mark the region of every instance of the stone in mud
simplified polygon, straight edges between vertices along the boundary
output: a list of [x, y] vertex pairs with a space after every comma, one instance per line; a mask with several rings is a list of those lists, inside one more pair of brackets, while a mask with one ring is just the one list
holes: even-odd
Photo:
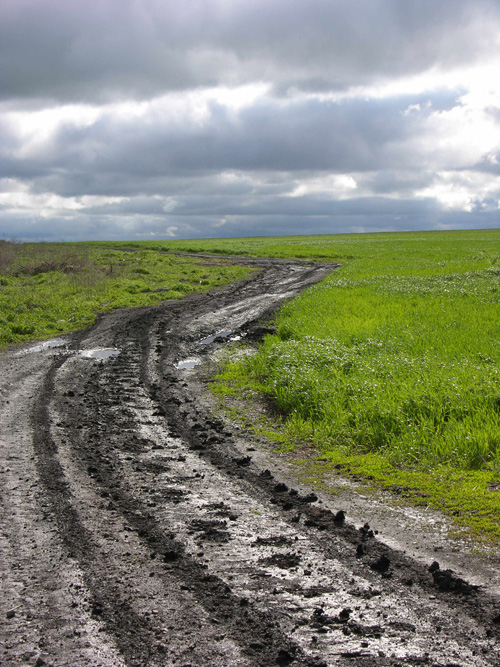
[[477, 589], [477, 586], [472, 586], [462, 579], [456, 576], [453, 571], [448, 569], [449, 570], [436, 570], [432, 572], [435, 585], [443, 592], [451, 592], [465, 594], [470, 594], [472, 591]]
[[277, 658], [276, 663], [279, 667], [285, 667], [289, 665], [294, 661], [294, 657], [293, 656], [289, 651], [285, 650], [280, 650]]
[[245, 467], [249, 466], [252, 460], [253, 459], [249, 456], [243, 456], [245, 457], [235, 458], [233, 460], [236, 464], [237, 465], [241, 467]]
[[295, 567], [300, 563], [301, 559], [300, 555], [293, 552], [287, 552], [289, 553], [275, 554], [265, 558], [259, 559], [259, 564], [266, 566], [272, 566], [277, 567], [281, 569], [289, 569]]
[[343, 510], [339, 510], [335, 515], [333, 519], [334, 522], [338, 524], [343, 524], [345, 521], [345, 513]]
[[301, 497], [300, 496], [300, 500], [305, 503], [313, 503], [317, 501], [318, 500], [318, 496], [314, 493], [313, 492]]
[[386, 573], [390, 566], [390, 559], [385, 555], [381, 555], [377, 560], [373, 562], [370, 566], [372, 570], [382, 573]]
[[274, 491], [279, 493], [283, 493], [289, 490], [286, 484], [282, 483], [279, 483], [274, 486]]

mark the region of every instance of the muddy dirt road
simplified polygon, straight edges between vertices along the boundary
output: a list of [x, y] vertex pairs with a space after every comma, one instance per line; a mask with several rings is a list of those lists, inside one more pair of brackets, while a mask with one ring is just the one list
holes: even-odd
[[33, 346], [0, 356], [1, 424], [0, 428], [1, 530], [0, 664], [4, 666], [101, 667], [226, 666], [415, 665], [464, 666], [499, 665], [500, 599], [490, 587], [473, 585], [437, 564], [422, 563], [384, 543], [371, 527], [350, 524], [349, 507], [320, 497], [300, 484], [294, 488], [239, 429], [213, 415], [206, 392], [203, 361], [233, 337], [263, 333], [261, 320], [287, 298], [326, 276], [334, 267], [263, 259], [258, 279], [155, 308], [112, 313], [88, 330], [65, 338], [65, 347]]

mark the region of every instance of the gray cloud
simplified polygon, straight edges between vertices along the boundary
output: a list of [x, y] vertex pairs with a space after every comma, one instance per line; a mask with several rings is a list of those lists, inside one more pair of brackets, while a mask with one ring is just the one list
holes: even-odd
[[422, 170], [408, 170], [403, 173], [399, 173], [393, 170], [381, 169], [368, 178], [370, 187], [375, 194], [379, 195], [390, 194], [395, 192], [408, 194], [416, 190], [430, 186], [434, 182], [434, 177], [431, 172]]
[[500, 175], [500, 151], [498, 152], [491, 152], [484, 155], [480, 161], [473, 165], [473, 169], [477, 171], [491, 174]]
[[[415, 157], [401, 149], [403, 143], [422, 134], [422, 124], [430, 112], [449, 107], [452, 95], [448, 93], [434, 98], [404, 97], [373, 101], [354, 99], [339, 103], [309, 99], [284, 103], [270, 97], [243, 110], [236, 117], [223, 107], [213, 103], [208, 117], [200, 124], [187, 119], [171, 121], [148, 116], [139, 120], [107, 114], [85, 128], [65, 123], [41, 149], [28, 156], [21, 149], [23, 140], [7, 136], [4, 148], [0, 147], [0, 177], [32, 178], [36, 190], [48, 190], [66, 196], [90, 194], [125, 195], [129, 193], [167, 193], [169, 179], [180, 176], [198, 179], [205, 174], [230, 170], [279, 172], [310, 171], [340, 172], [422, 168], [420, 155], [417, 164], [411, 162]], [[429, 103], [423, 113], [407, 117], [403, 112], [411, 104], [420, 104], [424, 100]]]
[[425, 71], [433, 67], [446, 69], [475, 60], [498, 49], [497, 35], [500, 18], [498, 3], [492, 0], [420, 0], [414, 3], [395, 0], [366, 0], [331, 2], [324, 0], [254, 0], [233, 0], [229, 3], [218, 0], [195, 0], [188, 2], [145, 0], [103, 0], [86, 5], [79, 0], [3, 0], [0, 7], [0, 93], [3, 98], [38, 98], [64, 101], [148, 98], [169, 90], [184, 90], [200, 86], [229, 85], [265, 80], [283, 92], [293, 87], [311, 90], [332, 90]]
[[[483, 155], [464, 145], [461, 123], [477, 122], [473, 105], [461, 114], [466, 84], [403, 94], [398, 86], [416, 75], [451, 73], [499, 58], [500, 3], [496, 0], [355, 0], [272, 0], [191, 0], [187, 2], [148, 0], [103, 0], [85, 5], [79, 0], [2, 0], [0, 7], [0, 237], [71, 239], [187, 236], [191, 237], [436, 228], [454, 226], [492, 226], [500, 197], [500, 144], [494, 137]], [[231, 90], [246, 84], [262, 84], [262, 92], [236, 108], [209, 89], [222, 85]], [[498, 99], [484, 107], [484, 117], [498, 122]], [[474, 176], [482, 192], [466, 192], [468, 173]], [[68, 104], [84, 105], [88, 116], [82, 121], [79, 109]], [[446, 186], [459, 202], [448, 204]]]

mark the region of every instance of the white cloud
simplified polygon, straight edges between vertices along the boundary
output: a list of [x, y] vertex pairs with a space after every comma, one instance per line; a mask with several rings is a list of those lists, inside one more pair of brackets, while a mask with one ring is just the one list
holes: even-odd
[[325, 176], [305, 178], [295, 182], [295, 186], [293, 190], [290, 194], [291, 197], [300, 197], [313, 194], [322, 194], [333, 199], [340, 199], [350, 195], [356, 190], [357, 184], [355, 180], [351, 175], [339, 174], [334, 174]]
[[414, 196], [421, 199], [435, 199], [446, 210], [466, 211], [471, 212], [482, 201], [494, 200], [498, 203], [500, 196], [500, 176], [494, 177], [473, 171], [465, 171], [461, 172], [436, 172], [434, 183], [428, 187], [415, 191]]
[[166, 198], [156, 197], [162, 201], [162, 209], [165, 213], [169, 213], [176, 209], [179, 205], [177, 200], [175, 198], [171, 197], [164, 197]]
[[34, 193], [30, 191], [29, 187], [18, 182], [13, 184], [9, 191], [0, 192], [0, 206], [7, 214], [28, 212], [35, 213], [43, 218], [49, 218], [55, 215], [66, 215], [91, 208], [104, 206], [124, 201], [126, 198], [89, 195], [78, 197], [64, 197], [51, 193]]

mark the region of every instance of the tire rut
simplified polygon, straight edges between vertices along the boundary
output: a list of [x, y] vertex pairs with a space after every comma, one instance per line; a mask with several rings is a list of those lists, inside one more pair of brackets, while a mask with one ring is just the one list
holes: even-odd
[[[66, 640], [58, 646], [54, 639], [30, 654], [28, 664], [74, 665], [86, 655], [84, 664], [125, 666], [190, 665], [265, 666], [388, 665], [498, 665], [499, 600], [436, 566], [432, 571], [382, 543], [367, 524], [360, 530], [347, 522], [343, 508], [323, 504], [309, 488], [291, 488], [279, 476], [258, 464], [250, 438], [214, 416], [205, 397], [204, 361], [209, 361], [213, 350], [234, 336], [258, 337], [267, 330], [266, 319], [287, 298], [324, 277], [334, 266], [296, 262], [252, 260], [261, 269], [258, 277], [221, 290], [153, 308], [113, 313], [72, 338], [73, 351], [50, 352], [32, 411], [31, 430], [39, 493], [36, 510], [56, 527], [56, 538], [74, 572], [74, 581], [66, 581], [60, 595], [66, 598], [67, 614], [81, 618], [78, 631], [68, 619]], [[75, 352], [100, 347], [118, 349], [120, 354], [99, 362]], [[5, 652], [5, 664], [20, 664], [20, 649], [11, 643]], [[45, 558], [64, 558], [54, 542], [44, 545]], [[187, 356], [200, 362], [193, 371], [175, 368]]]

